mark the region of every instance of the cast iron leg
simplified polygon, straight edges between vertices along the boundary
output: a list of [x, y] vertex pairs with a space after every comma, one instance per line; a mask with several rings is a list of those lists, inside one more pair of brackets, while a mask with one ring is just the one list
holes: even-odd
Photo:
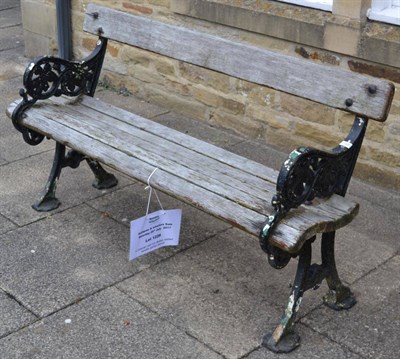
[[322, 258], [322, 265], [326, 270], [326, 279], [329, 289], [328, 293], [324, 297], [324, 304], [329, 307], [336, 310], [349, 309], [357, 302], [353, 294], [349, 288], [343, 284], [339, 278], [336, 267], [334, 252], [335, 232], [330, 232], [322, 234], [322, 242], [321, 246]]
[[33, 209], [40, 212], [45, 212], [53, 210], [59, 207], [61, 203], [55, 196], [57, 182], [61, 172], [65, 155], [65, 146], [57, 142], [55, 152], [54, 158], [50, 174], [46, 184], [40, 196], [36, 202], [32, 206]]
[[94, 188], [101, 189], [106, 189], [111, 188], [117, 185], [118, 181], [116, 177], [112, 174], [105, 171], [103, 167], [100, 164], [100, 163], [94, 160], [88, 158], [87, 161], [88, 164], [95, 176], [95, 179], [92, 184]]
[[305, 290], [304, 288], [306, 281], [307, 274], [311, 261], [311, 245], [314, 238], [310, 238], [304, 245], [301, 251], [298, 264], [294, 285], [285, 311], [281, 319], [281, 321], [272, 334], [267, 334], [263, 339], [262, 345], [274, 352], [279, 353], [287, 353], [297, 348], [300, 344], [300, 338], [298, 334], [293, 331], [294, 322]]

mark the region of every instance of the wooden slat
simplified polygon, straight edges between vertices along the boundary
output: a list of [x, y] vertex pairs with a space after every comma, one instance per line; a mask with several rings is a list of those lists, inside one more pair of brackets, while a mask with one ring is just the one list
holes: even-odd
[[[145, 183], [155, 164], [136, 158], [138, 147], [131, 151], [129, 140], [125, 138], [131, 131], [111, 132], [104, 131], [104, 124], [96, 127], [92, 121], [100, 112], [79, 104], [62, 106], [38, 106], [28, 110], [23, 121], [25, 125], [120, 171]], [[205, 187], [205, 178], [200, 171], [197, 175], [192, 168], [181, 168], [177, 171], [170, 171], [168, 162], [166, 167], [161, 167], [152, 178], [152, 184], [155, 188], [167, 193], [201, 209], [257, 237], [267, 216], [252, 209], [254, 198], [244, 195], [242, 204], [234, 201], [229, 191], [224, 190], [224, 185], [217, 186], [215, 182], [211, 185]], [[315, 200], [312, 206], [304, 206], [292, 211], [277, 227], [270, 241], [278, 247], [293, 253], [297, 251], [306, 240], [317, 233], [336, 230], [349, 223], [358, 212], [358, 204], [335, 195], [327, 200]], [[247, 160], [239, 156], [231, 154], [234, 158], [233, 162], [239, 165], [239, 170], [232, 167], [230, 171], [241, 171], [239, 163], [246, 164]], [[182, 141], [186, 144], [191, 143], [191, 137], [181, 133]], [[8, 109], [8, 115], [10, 115], [18, 102], [13, 102]], [[168, 132], [165, 126], [155, 124], [162, 133]], [[118, 120], [110, 116], [109, 120], [111, 128]], [[81, 111], [76, 111], [79, 106], [84, 108], [85, 117], [81, 116]], [[105, 105], [98, 101], [99, 108]], [[241, 190], [235, 190], [236, 194], [240, 194]], [[210, 157], [204, 155], [205, 161]], [[257, 165], [261, 169], [265, 166]], [[187, 179], [180, 177], [187, 175]]]
[[[204, 141], [199, 149], [197, 146], [198, 141], [192, 137], [185, 135], [187, 144], [191, 145], [191, 149], [179, 143], [175, 142], [175, 138], [168, 133], [168, 129], [164, 126], [145, 119], [138, 116], [134, 117], [141, 123], [145, 122], [152, 123], [152, 132], [148, 132], [145, 128], [135, 123], [134, 119], [128, 124], [120, 119], [117, 115], [109, 116], [99, 112], [95, 109], [82, 106], [71, 106], [71, 110], [75, 110], [79, 116], [78, 122], [83, 115], [89, 126], [104, 126], [103, 131], [120, 131], [126, 134], [127, 138], [124, 142], [128, 148], [134, 144], [142, 148], [147, 151], [142, 158], [146, 161], [146, 154], [161, 153], [163, 158], [167, 157], [177, 165], [183, 165], [196, 171], [205, 174], [207, 178], [215, 179], [220, 183], [229, 187], [238, 188], [251, 195], [255, 195], [265, 201], [267, 193], [275, 193], [277, 176], [270, 180], [263, 179], [248, 173], [242, 170], [240, 165], [246, 161], [242, 156], [240, 163], [238, 160], [238, 166], [233, 166], [219, 161], [212, 156], [207, 156], [202, 150], [211, 154], [212, 149], [208, 148], [209, 144]], [[267, 172], [269, 169], [267, 167], [258, 165], [258, 170]], [[232, 155], [227, 151], [225, 151], [224, 159], [229, 159]], [[163, 134], [160, 136], [155, 134], [157, 133]]]
[[[270, 182], [275, 183], [279, 172], [249, 159], [244, 162], [242, 157], [216, 146], [186, 135], [171, 128], [165, 127], [160, 134], [158, 124], [153, 121], [148, 120], [122, 109], [101, 101], [96, 100], [90, 97], [84, 96], [82, 100], [81, 104], [108, 116], [116, 117], [120, 120], [125, 122], [130, 125], [139, 127], [162, 138], [166, 138], [184, 147], [214, 159], [221, 163], [237, 168], [250, 175], [261, 178]], [[268, 156], [268, 152], [264, 155]]]
[[[190, 159], [182, 155], [184, 151], [176, 145], [175, 151], [168, 150], [167, 145], [160, 143], [163, 139], [155, 139], [155, 143], [145, 141], [140, 137], [146, 137], [146, 133], [142, 131], [142, 135], [129, 131], [133, 126], [121, 131], [118, 121], [111, 117], [108, 121], [92, 117], [97, 114], [92, 111], [92, 114], [86, 112], [84, 117], [78, 112], [66, 111], [59, 107], [48, 105], [40, 109], [40, 114], [50, 118], [66, 127], [73, 129], [97, 141], [102, 142], [115, 149], [152, 166], [163, 170], [216, 194], [224, 197], [236, 203], [244, 203], [247, 207], [267, 216], [271, 211], [270, 203], [272, 194], [235, 179], [241, 171], [231, 167], [226, 167], [226, 174], [218, 173], [212, 169], [213, 165], [208, 157], [203, 156], [203, 160], [192, 163]], [[272, 188], [272, 184], [264, 181], [265, 185]], [[164, 126], [159, 125], [162, 132]], [[75, 108], [78, 106], [70, 106]]]
[[[100, 161], [124, 173], [145, 183], [148, 177], [154, 169], [154, 166], [139, 160], [126, 154], [108, 145], [104, 142], [98, 141], [58, 122], [46, 116], [41, 113], [41, 106], [27, 111], [26, 116], [23, 120], [23, 124], [67, 146], [87, 155], [92, 158]], [[255, 235], [260, 229], [265, 216], [251, 210], [243, 206], [238, 205], [233, 202], [195, 185], [161, 169], [152, 176], [151, 182], [153, 187], [169, 194], [208, 212], [219, 218], [223, 219], [235, 226]], [[16, 105], [16, 101], [8, 107], [8, 113], [12, 113]]]
[[[255, 83], [266, 86], [336, 108], [372, 119], [380, 121], [386, 120], [394, 93], [394, 85], [388, 81], [354, 73], [331, 66], [323, 65], [270, 51], [242, 43], [235, 42], [215, 36], [181, 27], [174, 26], [147, 18], [133, 15], [104, 7], [91, 3], [87, 8], [87, 14], [99, 13], [98, 19], [89, 15], [85, 15], [84, 30], [96, 34], [100, 26], [103, 31], [103, 36], [115, 40], [186, 62], [220, 72]], [[371, 84], [376, 86], [377, 91], [373, 94], [369, 93], [368, 88]], [[345, 105], [346, 99], [352, 99], [353, 103], [350, 107]]]

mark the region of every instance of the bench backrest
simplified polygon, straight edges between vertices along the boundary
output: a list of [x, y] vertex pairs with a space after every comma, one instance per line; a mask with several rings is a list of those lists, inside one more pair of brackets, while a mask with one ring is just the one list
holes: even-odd
[[87, 8], [84, 24], [84, 30], [96, 35], [101, 27], [103, 37], [124, 43], [192, 64], [223, 73], [238, 78], [278, 90], [367, 118], [379, 121], [386, 121], [394, 93], [394, 85], [388, 81], [347, 71], [333, 66], [324, 65], [278, 53], [244, 43], [236, 42], [202, 32], [168, 24], [148, 18], [129, 14], [94, 4], [90, 4]]

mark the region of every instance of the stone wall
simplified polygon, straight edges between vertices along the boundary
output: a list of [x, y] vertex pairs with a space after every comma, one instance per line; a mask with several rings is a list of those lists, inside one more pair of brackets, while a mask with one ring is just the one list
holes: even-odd
[[[366, 13], [371, 0], [335, 0], [332, 13], [285, 4], [274, 1], [212, 0], [100, 0], [94, 2], [135, 14], [156, 18], [166, 22], [199, 29], [218, 35], [247, 42], [308, 60], [389, 79], [395, 82], [397, 90], [388, 120], [383, 124], [371, 121], [355, 174], [371, 179], [382, 185], [400, 190], [400, 56], [400, 27], [366, 20]], [[264, 140], [281, 149], [288, 151], [299, 145], [305, 145], [328, 148], [340, 142], [352, 124], [353, 116], [273, 90], [194, 66], [177, 62], [158, 55], [117, 43], [110, 43], [102, 77], [104, 84], [139, 96], [200, 120], [235, 131], [251, 138]], [[27, 56], [57, 52], [55, 29], [54, 0], [22, 0], [23, 17]], [[82, 32], [83, 13], [89, 1], [72, 0], [74, 55], [78, 59], [88, 54], [95, 44], [95, 37]], [[39, 16], [29, 17], [33, 10]]]

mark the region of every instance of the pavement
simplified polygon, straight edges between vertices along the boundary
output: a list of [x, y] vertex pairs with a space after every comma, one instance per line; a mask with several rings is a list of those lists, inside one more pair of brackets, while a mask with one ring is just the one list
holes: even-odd
[[[286, 358], [398, 358], [400, 323], [400, 243], [398, 233], [400, 221], [400, 194], [354, 179], [349, 187], [349, 196], [361, 204], [360, 214], [353, 222], [337, 234], [337, 262], [340, 275], [355, 293], [358, 303], [349, 311], [335, 312], [322, 305], [321, 298], [327, 287], [305, 293], [296, 328], [302, 339], [302, 345], [291, 354], [274, 354], [260, 346], [263, 335], [275, 327], [286, 302], [295, 273], [296, 260], [292, 260], [285, 269], [278, 271], [269, 266], [257, 240], [208, 215], [165, 195], [159, 194], [165, 208], [183, 208], [183, 218], [180, 243], [178, 247], [166, 247], [129, 262], [129, 221], [144, 215], [148, 196], [143, 184], [117, 173], [119, 185], [111, 190], [98, 191], [91, 186], [92, 176], [87, 166], [64, 170], [58, 186], [58, 196], [62, 203], [61, 207], [52, 213], [37, 213], [30, 207], [47, 178], [52, 160], [54, 143], [48, 141], [36, 147], [26, 145], [5, 114], [6, 105], [18, 96], [24, 69], [29, 60], [25, 59], [19, 0], [5, 0], [0, 3], [0, 344], [0, 358], [139, 358], [241, 358], [245, 359]], [[286, 155], [263, 144], [182, 116], [132, 96], [100, 88], [96, 96], [175, 128], [276, 168]]]

